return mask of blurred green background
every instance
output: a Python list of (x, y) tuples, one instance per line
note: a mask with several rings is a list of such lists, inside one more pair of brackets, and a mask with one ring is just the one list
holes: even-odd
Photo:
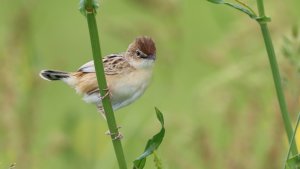
[[(128, 165), (143, 151), (147, 139), (157, 132), (160, 126), (155, 116), (154, 106), (158, 107), (164, 114), (166, 126), (165, 139), (158, 152), (164, 167), (170, 169), (278, 169), (282, 167), (288, 147), (278, 106), (268, 61), (258, 25), (247, 16), (225, 6), (214, 5), (204, 0), (103, 0), (97, 16), (103, 55), (125, 51), (131, 40), (140, 35), (149, 35), (157, 42), (157, 58), (152, 84), (141, 98), (133, 104), (116, 112), (118, 124), (122, 127), (121, 131), (125, 137), (122, 141)], [(80, 169), (116, 169), (117, 165), (110, 138), (103, 134), (107, 129), (106, 123), (96, 110), (95, 106), (84, 103), (72, 89), (60, 82), (47, 82), (38, 77), (39, 70), (49, 68), (71, 71), (75, 70), (84, 63), (92, 59), (91, 50), (86, 20), (77, 10), (79, 1), (2, 0), (0, 9), (0, 169), (6, 169), (15, 162), (16, 168), (29, 169), (73, 168)], [(291, 48), (297, 40), (290, 42), (291, 30), (300, 20), (300, 1), (294, 0), (283, 1), (279, 0), (266, 0), (266, 13), (272, 17), (270, 28), (277, 54), (288, 104), (293, 123), (299, 110), (299, 78), (297, 58), (292, 62), (283, 55), (282, 47)], [(146, 169), (154, 169), (153, 158), (149, 158)], [(256, 9), (254, 0), (244, 0)]]

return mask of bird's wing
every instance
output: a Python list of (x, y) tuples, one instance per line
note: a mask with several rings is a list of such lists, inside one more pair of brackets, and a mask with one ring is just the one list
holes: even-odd
[[(119, 54), (112, 54), (105, 57), (102, 60), (104, 66), (105, 74), (108, 75), (114, 75), (119, 74), (122, 72), (124, 72), (124, 70), (131, 67), (128, 62), (124, 59), (123, 54), (123, 53)], [(82, 65), (78, 70), (78, 72), (89, 73), (93, 73), (95, 72), (94, 61), (90, 61)]]
[(88, 73), (95, 72), (94, 61), (92, 61), (94, 60), (90, 61), (81, 66), (77, 71), (79, 72), (83, 72)]
[[(118, 79), (120, 78), (116, 75), (125, 74), (130, 72), (135, 69), (127, 62), (127, 61), (123, 56), (123, 54), (111, 54), (113, 55), (109, 55), (102, 59), (102, 61), (104, 65), (104, 69), (108, 85), (108, 89), (112, 80), (113, 79)], [(97, 83), (97, 81), (95, 73), (94, 61), (90, 61), (80, 67), (77, 71), (78, 72), (74, 72), (74, 76), (78, 77), (77, 87), (75, 87), (79, 89), (76, 89), (82, 93), (88, 93), (86, 94), (91, 95), (94, 93), (98, 93), (99, 91)]]

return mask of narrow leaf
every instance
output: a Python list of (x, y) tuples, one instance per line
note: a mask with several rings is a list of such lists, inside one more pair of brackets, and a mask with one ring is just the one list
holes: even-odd
[(291, 141), (290, 145), (286, 159), (286, 162), (284, 166), (284, 169), (288, 166), (288, 167), (295, 168), (299, 168), (300, 166), (300, 156), (299, 154), (291, 158), (289, 158), (291, 151), (293, 143), (294, 139), (295, 141), (295, 136), (297, 132), (298, 127), (300, 120), (300, 112), (298, 115), (296, 126), (293, 132), (292, 139), (292, 143)]
[(212, 3), (219, 4), (224, 4), (234, 8), (246, 14), (250, 17), (254, 19), (258, 18), (257, 17), (257, 15), (248, 9), (243, 6), (236, 4), (232, 4), (234, 3), (227, 2), (223, 0), (206, 0)]
[(246, 8), (245, 8), (242, 6), (235, 4), (227, 2), (223, 3), (238, 10), (246, 14), (251, 18), (256, 18), (257, 16), (252, 12)]
[(291, 158), (287, 161), (288, 166), (291, 168), (295, 169), (300, 167), (300, 154), (297, 155)]
[(226, 3), (222, 0), (208, 0), (209, 2), (219, 4), (223, 4)]
[(133, 169), (143, 169), (145, 165), (146, 161), (146, 158), (144, 158), (140, 160), (136, 160), (132, 163), (134, 163)]
[(155, 108), (156, 112), (157, 118), (160, 122), (162, 127), (160, 131), (160, 132), (155, 135), (150, 139), (148, 141), (145, 148), (144, 152), (133, 162), (134, 164), (133, 169), (143, 169), (145, 165), (146, 161), (146, 159), (149, 155), (153, 154), (154, 151), (158, 149), (158, 148), (162, 142), (165, 134), (164, 121), (163, 114), (158, 110), (160, 109)]
[(161, 123), (162, 127), (164, 127), (164, 119), (163, 115), (158, 108), (155, 107), (156, 113), (158, 119)]

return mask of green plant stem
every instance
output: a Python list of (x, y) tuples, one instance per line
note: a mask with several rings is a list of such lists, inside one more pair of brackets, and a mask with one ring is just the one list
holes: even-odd
[[(94, 64), (95, 67), (98, 84), (100, 91), (101, 96), (105, 96), (106, 93), (108, 88), (107, 87), (102, 60), (100, 45), (98, 33), (97, 25), (95, 17), (95, 12), (96, 12), (92, 5), (92, 0), (88, 0), (86, 6), (88, 27), (89, 29), (90, 37), (92, 48)], [(127, 169), (127, 167), (121, 141), (120, 139), (115, 139), (118, 134), (119, 133), (111, 103), (109, 97), (105, 97), (102, 101), (102, 102), (106, 117), (109, 130), (112, 135), (111, 136), (112, 141), (113, 145), (120, 169)]]
[[(271, 68), (273, 76), (273, 78), (276, 90), (281, 113), (284, 123), (285, 128), (288, 138), (290, 144), (292, 144), (292, 154), (295, 155), (299, 152), (298, 151), (295, 142), (294, 142), (292, 137), (293, 135), (293, 131), (292, 126), (287, 108), (285, 99), (284, 94), (281, 83), (281, 79), (279, 71), (275, 53), (268, 27), (267, 23), (266, 22), (262, 20), (260, 21), (258, 20), (262, 33), (266, 48), (268, 55)], [(259, 13), (259, 18), (266, 18), (264, 8), (263, 0), (257, 0), (257, 4)]]

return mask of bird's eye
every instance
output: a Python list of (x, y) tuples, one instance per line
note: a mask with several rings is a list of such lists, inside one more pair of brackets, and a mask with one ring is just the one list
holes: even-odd
[(141, 52), (138, 50), (136, 50), (136, 55), (139, 56), (141, 55)]

